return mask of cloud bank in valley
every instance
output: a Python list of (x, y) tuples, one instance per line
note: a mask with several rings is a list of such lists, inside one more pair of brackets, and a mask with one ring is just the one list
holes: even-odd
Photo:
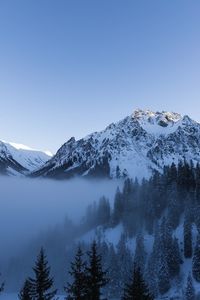
[(8, 254), (12, 255), (22, 248), (25, 243), (38, 234), (41, 230), (45, 230), (49, 227), (62, 222), (66, 216), (76, 222), (84, 215), (85, 209), (91, 202), (96, 201), (103, 195), (111, 199), (113, 198), (118, 182), (114, 181), (100, 181), (77, 179), (66, 181), (58, 181), (39, 179), (28, 179), (0, 177), (0, 218), (1, 224), (0, 229), (1, 247), (0, 251), (1, 259)]

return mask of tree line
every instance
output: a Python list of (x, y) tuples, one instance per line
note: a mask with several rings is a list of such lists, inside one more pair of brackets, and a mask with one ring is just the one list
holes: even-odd
[[(74, 260), (71, 264), (70, 272), (71, 279), (64, 288), (66, 295), (66, 300), (101, 300), (99, 299), (107, 300), (107, 298), (102, 298), (102, 288), (106, 286), (109, 282), (111, 280), (108, 275), (108, 271), (103, 269), (102, 262), (102, 256), (98, 253), (98, 249), (96, 241), (94, 241), (91, 246), (90, 250), (87, 254), (87, 261), (84, 257), (84, 254), (79, 244)], [(23, 286), (18, 296), (19, 300), (58, 300), (57, 293), (57, 289), (54, 288), (54, 280), (51, 274), (51, 270), (44, 250), (42, 247), (33, 268), (34, 277), (28, 277), (25, 281)], [(122, 300), (128, 300), (132, 299), (139, 300), (153, 300), (154, 298), (151, 294), (141, 272), (140, 268), (135, 264), (133, 268), (132, 276), (130, 277), (128, 282), (124, 285)], [(3, 292), (4, 286), (4, 282), (1, 286), (0, 293)]]
[[(173, 162), (173, 165), (164, 167), (163, 174), (155, 171), (152, 177), (139, 183), (137, 179), (134, 181), (128, 178), (124, 183), (122, 190), (117, 189), (114, 200), (114, 204), (112, 209), (108, 199), (102, 197), (98, 205), (94, 204), (90, 206), (86, 214), (85, 220), (88, 228), (94, 228), (100, 225), (104, 228), (114, 228), (122, 223), (124, 230), (124, 235), (129, 238), (136, 237), (136, 247), (134, 259), (139, 266), (145, 279), (149, 286), (151, 292), (154, 296), (163, 295), (169, 291), (172, 285), (173, 281), (179, 278), (181, 266), (186, 259), (191, 259), (191, 267), (188, 274), (187, 286), (185, 289), (185, 297), (190, 300), (193, 299), (194, 293), (193, 280), (200, 282), (200, 164), (194, 166), (193, 162), (181, 161), (176, 166)], [(144, 235), (153, 235), (153, 247), (151, 253), (147, 254), (144, 245)], [(184, 228), (178, 237), (175, 232), (180, 225)], [(126, 251), (126, 260), (131, 261), (131, 255), (127, 254), (127, 250), (124, 246), (124, 252)], [(121, 260), (120, 268), (124, 268), (127, 262)], [(189, 297), (189, 291), (193, 296)]]
[(109, 201), (110, 200), (103, 196), (100, 199), (97, 205), (96, 201), (88, 207), (84, 220), (85, 228), (90, 229), (102, 225), (106, 227), (114, 227), (121, 223), (122, 223), (129, 237), (135, 236), (140, 229), (142, 228), (150, 234), (154, 233), (155, 224), (163, 217), (164, 213), (171, 224), (172, 229), (176, 229), (180, 223), (180, 218), (184, 213), (188, 214), (191, 213), (191, 217), (193, 217), (195, 224), (200, 228), (200, 219), (199, 215), (200, 207), (200, 166), (198, 163), (195, 167), (193, 163), (194, 162), (180, 161), (177, 166), (173, 162), (171, 166), (165, 166), (162, 173), (155, 171), (150, 179), (144, 179), (139, 183), (137, 178), (134, 180), (127, 178), (124, 183), (122, 190), (117, 188), (114, 200), (114, 204), (112, 208)]

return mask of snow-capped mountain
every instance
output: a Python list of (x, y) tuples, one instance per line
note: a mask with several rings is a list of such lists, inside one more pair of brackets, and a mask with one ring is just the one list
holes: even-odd
[(12, 175), (24, 174), (25, 175), (31, 172), (35, 169), (40, 167), (51, 158), (51, 157), (50, 153), (46, 152), (44, 152), (32, 149), (24, 145), (15, 143), (11, 143), (3, 141), (0, 141), (0, 172), (5, 174)]
[(128, 176), (133, 177), (149, 177), (154, 169), (162, 170), (163, 166), (185, 159), (200, 163), (200, 124), (194, 121), (187, 116), (182, 116), (176, 113), (162, 112), (154, 112), (147, 110), (136, 110), (133, 114), (116, 123), (112, 123), (104, 130), (100, 132), (95, 132), (77, 141), (73, 137), (64, 144), (50, 160), (34, 173), (35, 176), (47, 176), (61, 178), (68, 178), (76, 175), (87, 176), (106, 176), (112, 178)]

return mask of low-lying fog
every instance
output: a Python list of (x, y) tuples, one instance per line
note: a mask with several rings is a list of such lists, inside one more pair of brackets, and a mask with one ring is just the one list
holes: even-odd
[(66, 181), (57, 181), (40, 179), (28, 179), (5, 177), (0, 177), (0, 235), (1, 245), (0, 250), (1, 260), (5, 255), (14, 255), (25, 243), (38, 234), (41, 230), (45, 230), (49, 227), (62, 222), (66, 216), (76, 222), (84, 215), (86, 207), (93, 201), (97, 201), (103, 194), (111, 200), (112, 200), (117, 186), (120, 182), (108, 180), (91, 181), (82, 179), (77, 179)]

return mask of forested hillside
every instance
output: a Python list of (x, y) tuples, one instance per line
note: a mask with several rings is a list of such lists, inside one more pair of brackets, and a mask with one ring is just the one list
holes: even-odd
[[(3, 274), (10, 278), (15, 277), (15, 289), (20, 287), (26, 274), (30, 272), (36, 252), (42, 246), (46, 249), (55, 279), (55, 285), (62, 293), (65, 283), (71, 280), (69, 272), (71, 263), (74, 258), (78, 245), (80, 246), (86, 259), (86, 254), (95, 239), (98, 251), (102, 257), (102, 267), (106, 270), (109, 281), (103, 289), (103, 293), (109, 299), (123, 296), (125, 286), (129, 281), (135, 265), (140, 270), (143, 278), (154, 298), (160, 299), (167, 295), (175, 295), (181, 299), (191, 299), (189, 294), (194, 290), (197, 295), (200, 285), (200, 166), (184, 161), (164, 168), (163, 174), (155, 171), (151, 179), (142, 181), (126, 179), (122, 188), (117, 188), (113, 202), (103, 196), (87, 208), (85, 215), (79, 224), (75, 224), (67, 219), (55, 228), (43, 233), (33, 241), (29, 248), (24, 250), (23, 260), (18, 258), (12, 260), (11, 267), (4, 270)], [(9, 289), (13, 288), (12, 279), (8, 284)]]

